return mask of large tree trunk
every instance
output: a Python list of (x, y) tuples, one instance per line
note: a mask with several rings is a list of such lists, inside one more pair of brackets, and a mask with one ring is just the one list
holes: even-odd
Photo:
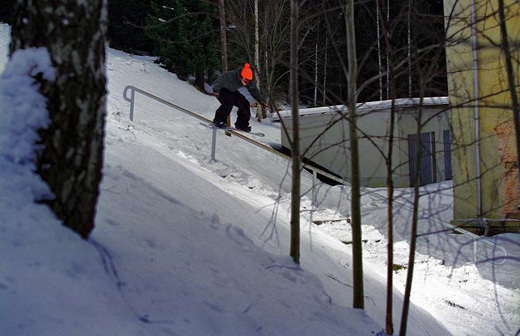
[(293, 139), (292, 140), (292, 175), (291, 202), (291, 232), (290, 255), (293, 259), (295, 263), (300, 264), (300, 202), (301, 192), (300, 177), (301, 161), (300, 157), (299, 120), (298, 91), (298, 25), (299, 5), (298, 0), (291, 0), (291, 49), (290, 72), (290, 82), (292, 113)]
[(94, 226), (95, 212), (102, 172), (104, 121), (106, 113), (105, 42), (106, 22), (105, 0), (81, 2), (74, 0), (39, 1), (35, 0), (18, 0), (12, 32), (11, 55), (15, 50), (36, 47), (45, 47), (48, 51), (57, 76), (54, 81), (41, 81), (41, 93), (48, 98), (47, 106), (51, 123), (48, 128), (39, 130), (41, 150), (38, 151), (36, 162), (37, 172), (49, 185), (55, 196), (53, 200), (41, 200), (48, 204), (65, 225), (78, 232), (82, 237), (87, 238)]

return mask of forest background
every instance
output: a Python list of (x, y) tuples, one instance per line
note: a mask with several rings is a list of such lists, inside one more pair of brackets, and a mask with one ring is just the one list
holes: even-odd
[[(163, 0), (108, 0), (109, 21), (107, 38), (110, 47), (138, 55), (158, 56), (157, 62), (183, 80), (191, 80), (202, 92), (205, 83), (212, 83), (222, 69), (218, 1)], [(442, 0), (414, 1), (413, 15), (408, 15), (408, 0), (395, 0), (388, 8), (380, 9), (377, 1), (360, 1), (355, 4), (356, 49), (360, 71), (357, 80), (359, 89), (358, 102), (391, 99), (388, 83), (389, 79), (384, 73), (388, 64), (386, 47), (380, 43), (382, 32), (376, 23), (381, 10), (391, 24), (392, 44), (392, 58), (401, 60), (409, 58), (411, 40), (416, 49), (442, 44), (445, 38), (443, 15), (443, 4)], [(347, 80), (343, 68), (348, 61), (346, 50), (346, 29), (340, 8), (344, 5), (341, 0), (324, 1), (312, 0), (303, 2), (299, 11), (300, 39), (298, 48), (299, 56), (299, 98), (302, 104), (309, 106), (327, 106), (341, 104), (348, 100)], [(289, 92), (290, 32), (290, 1), (259, 1), (259, 73), (260, 87), (264, 95), (278, 101), (287, 101)], [(254, 0), (226, 0), (227, 42), (229, 69), (237, 68), (247, 62), (254, 64), (255, 40)], [(426, 51), (419, 60), (414, 60), (414, 66), (403, 66), (395, 75), (395, 98), (413, 97), (420, 95), (419, 77), (422, 66), (437, 62), (437, 70), (425, 89), (424, 96), (447, 96), (447, 85), (445, 57), (432, 57)], [(12, 24), (15, 0), (4, 0), (0, 6), (0, 21)]]

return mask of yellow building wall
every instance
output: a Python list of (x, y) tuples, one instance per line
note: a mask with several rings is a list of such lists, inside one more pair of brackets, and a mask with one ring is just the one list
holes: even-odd
[[(452, 107), (451, 122), (453, 130), (452, 156), (454, 195), (454, 221), (479, 217), (499, 219), (518, 216), (518, 181), (517, 177), (515, 136), (510, 94), (505, 64), (505, 58), (501, 45), (502, 40), (498, 12), (498, 0), (475, 0), (477, 41), (477, 74), (474, 70), (472, 39), (471, 0), (446, 0), (444, 4), (448, 40), (446, 45), (450, 102)], [(504, 0), (506, 9), (506, 22), (511, 48), (514, 54), (513, 60), (515, 73), (516, 92), (520, 95), (519, 49), (520, 37), (520, 3), (515, 0)], [(475, 121), (475, 107), (477, 103), (480, 115), (480, 177), (482, 200), (482, 213), (478, 213), (477, 184), (479, 180), (477, 175)], [(475, 95), (475, 79), (477, 79), (478, 94)]]

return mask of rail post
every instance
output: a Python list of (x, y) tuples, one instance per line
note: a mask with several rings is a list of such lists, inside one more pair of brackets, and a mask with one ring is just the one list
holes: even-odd
[[(129, 102), (130, 104), (130, 120), (133, 121), (135, 97), (135, 87), (131, 86), (126, 86), (123, 93), (123, 98)], [(129, 98), (127, 94), (129, 90), (130, 92), (130, 96)]]
[(311, 203), (313, 210), (317, 207), (316, 204), (316, 189), (317, 171), (315, 170), (313, 170), (312, 183), (312, 201)]
[(216, 149), (217, 131), (217, 130), (218, 129), (214, 128), (212, 130), (212, 136), (211, 153), (211, 160), (212, 162), (216, 161), (216, 153), (215, 155)]

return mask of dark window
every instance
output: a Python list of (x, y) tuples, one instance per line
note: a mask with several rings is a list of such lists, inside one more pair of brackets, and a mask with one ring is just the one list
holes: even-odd
[[(419, 175), (420, 175), (420, 186), (436, 182), (435, 163), (434, 153), (435, 151), (434, 144), (435, 132), (427, 132), (425, 133), (421, 133), (421, 155)], [(417, 151), (417, 134), (408, 135), (409, 159), (409, 168), (410, 186), (414, 186), (414, 177), (416, 164), (415, 159)]]

